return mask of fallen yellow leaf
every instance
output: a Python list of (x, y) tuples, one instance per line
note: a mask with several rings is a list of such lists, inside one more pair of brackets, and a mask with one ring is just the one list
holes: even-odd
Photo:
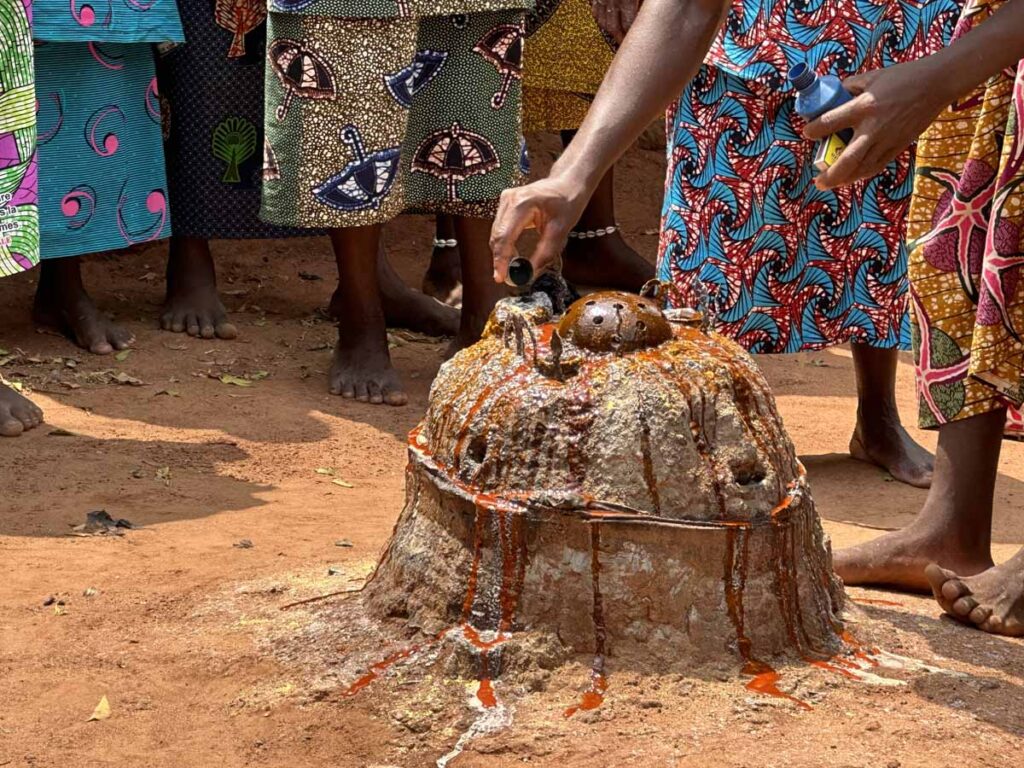
[(109, 718), (111, 714), (111, 709), (107, 697), (104, 695), (99, 702), (87, 722), (104, 720)]
[(252, 387), (254, 382), (231, 374), (224, 373), (219, 376), (219, 381), (223, 383), (240, 387)]

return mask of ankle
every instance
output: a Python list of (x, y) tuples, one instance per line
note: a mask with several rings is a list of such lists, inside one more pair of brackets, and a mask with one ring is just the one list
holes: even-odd
[(887, 398), (881, 401), (875, 400), (862, 400), (858, 405), (856, 419), (855, 435), (864, 438), (883, 436), (895, 429), (901, 429), (902, 425), (899, 410), (894, 398)]
[(387, 333), (383, 328), (379, 331), (375, 329), (363, 328), (356, 330), (349, 330), (341, 323), (336, 343), (337, 350), (342, 353), (347, 353), (362, 356), (372, 360), (384, 359), (391, 360), (388, 346)]
[(991, 545), (990, 524), (985, 521), (984, 516), (976, 514), (977, 509), (960, 509), (946, 503), (933, 502), (930, 494), (918, 516), (903, 531), (908, 539), (925, 552), (937, 552), (954, 553), (965, 561), (977, 562), (991, 560)]

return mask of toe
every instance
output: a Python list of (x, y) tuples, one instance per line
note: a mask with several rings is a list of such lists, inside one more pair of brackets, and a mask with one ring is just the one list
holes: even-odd
[(200, 325), (197, 316), (191, 313), (186, 316), (186, 331), (189, 336), (197, 337), (199, 335)]
[(237, 338), (238, 332), (235, 325), (226, 321), (220, 321), (215, 327), (216, 336), (221, 339), (230, 340)]
[(353, 399), (355, 396), (355, 388), (351, 379), (344, 375), (339, 374), (331, 377), (330, 382), (329, 390), (331, 394), (338, 395), (347, 399)]
[(366, 403), (370, 401), (370, 396), (366, 382), (357, 382), (354, 388), (355, 392), (355, 399), (360, 402)]
[(203, 320), (200, 324), (199, 333), (203, 339), (212, 339), (216, 337), (216, 329), (210, 320)]
[(122, 329), (116, 329), (108, 335), (108, 340), (117, 351), (128, 349), (134, 343), (135, 339), (134, 335), (127, 331)]
[(21, 435), (24, 430), (24, 426), (21, 421), (13, 417), (7, 409), (0, 409), (0, 436), (9, 437), (15, 437)]
[(93, 340), (89, 344), (88, 349), (91, 353), (99, 355), (108, 355), (112, 353), (114, 349), (107, 339), (103, 338)]
[(998, 614), (993, 614), (979, 627), (984, 631), (998, 634), (1002, 632), (1003, 620)]
[(989, 607), (983, 605), (979, 605), (970, 612), (968, 619), (974, 624), (980, 626), (984, 624), (991, 615), (992, 611)]
[(947, 569), (941, 567), (935, 563), (931, 563), (925, 567), (924, 573), (936, 599), (941, 602), (944, 599), (942, 589), (947, 582), (957, 580), (957, 575), (953, 572)]
[(159, 320), (160, 328), (166, 331), (172, 330), (172, 327), (174, 319), (171, 312), (165, 312), (160, 316)]
[(26, 402), (24, 403), (16, 403), (10, 410), (10, 415), (21, 423), (25, 429), (30, 429), (38, 425), (38, 421), (32, 407)]
[(107, 338), (104, 328), (89, 318), (85, 316), (78, 318), (79, 323), (73, 326), (74, 335), (79, 346), (94, 354), (101, 355), (107, 355), (113, 352), (113, 348)]
[(954, 603), (969, 594), (969, 590), (963, 583), (955, 572), (941, 567), (934, 563), (930, 563), (925, 569), (925, 576), (932, 590), (934, 597), (944, 611), (956, 616), (962, 616), (954, 612)]
[(367, 390), (369, 397), (369, 402), (373, 404), (382, 404), (384, 400), (381, 386), (376, 382), (371, 381), (367, 385)]
[(960, 598), (970, 594), (970, 590), (959, 578), (955, 577), (945, 582), (942, 586), (941, 590), (943, 598), (952, 604)]
[(408, 398), (406, 394), (399, 390), (386, 390), (384, 394), (384, 402), (392, 406), (403, 406), (407, 404)]
[(180, 315), (172, 317), (170, 324), (170, 330), (176, 333), (180, 333), (184, 332), (186, 326), (184, 316)]
[(979, 607), (978, 601), (969, 595), (967, 595), (956, 600), (952, 605), (952, 612), (959, 617), (968, 617), (975, 608)]

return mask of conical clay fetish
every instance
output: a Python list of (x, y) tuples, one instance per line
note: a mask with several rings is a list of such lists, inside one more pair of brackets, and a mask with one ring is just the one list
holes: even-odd
[(605, 664), (681, 673), (727, 661), (773, 686), (772, 663), (831, 657), (842, 649), (837, 613), (843, 592), (832, 574), (831, 557), (805, 479), (766, 382), (750, 357), (735, 344), (701, 328), (699, 313), (689, 310), (663, 311), (655, 299), (603, 292), (580, 300), (560, 319), (551, 318), (550, 304), (542, 294), (500, 302), (481, 341), (446, 364), (434, 383), (425, 421), (411, 436), (406, 505), (376, 572), (364, 592), (372, 612), (381, 617), (400, 617), (425, 633), (453, 635), (474, 652), (481, 681), (500, 674), (508, 648), (520, 638), (540, 633), (572, 652), (596, 654), (593, 698), (603, 694)]

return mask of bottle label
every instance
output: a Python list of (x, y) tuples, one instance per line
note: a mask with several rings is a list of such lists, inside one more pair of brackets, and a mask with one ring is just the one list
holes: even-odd
[(813, 163), (814, 167), (821, 172), (833, 165), (847, 145), (839, 135), (833, 134), (818, 143)]

